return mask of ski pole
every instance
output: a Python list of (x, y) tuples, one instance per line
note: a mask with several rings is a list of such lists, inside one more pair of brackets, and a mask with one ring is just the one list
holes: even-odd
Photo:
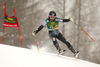
[(37, 42), (35, 35), (35, 32), (32, 32), (33, 37), (34, 36), (36, 45), (37, 47), (38, 52), (39, 50)]
[(37, 48), (38, 52), (39, 50), (37, 42), (35, 35), (34, 36)]
[[(87, 35), (96, 43), (96, 41), (87, 33), (78, 25), (75, 21), (71, 20), (73, 22), (85, 33)], [(71, 18), (70, 17), (70, 19), (71, 19)]]

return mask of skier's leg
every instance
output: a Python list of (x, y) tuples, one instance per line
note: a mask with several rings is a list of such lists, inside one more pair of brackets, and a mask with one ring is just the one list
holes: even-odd
[(61, 50), (61, 48), (60, 48), (58, 43), (56, 39), (56, 35), (60, 33), (59, 32), (53, 31), (49, 31), (49, 35), (52, 40), (54, 45), (58, 51), (59, 53)]
[(54, 45), (60, 54), (61, 51), (61, 48), (60, 48), (58, 43), (55, 37), (53, 37), (52, 40)]
[(75, 55), (76, 52), (71, 44), (67, 41), (66, 40), (62, 34), (60, 32), (59, 35), (57, 37), (59, 40), (66, 44), (66, 45)]

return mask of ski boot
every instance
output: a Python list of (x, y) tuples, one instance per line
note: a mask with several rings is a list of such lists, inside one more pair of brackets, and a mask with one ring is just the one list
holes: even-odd
[(74, 53), (74, 57), (77, 58), (79, 54), (79, 51), (77, 51)]

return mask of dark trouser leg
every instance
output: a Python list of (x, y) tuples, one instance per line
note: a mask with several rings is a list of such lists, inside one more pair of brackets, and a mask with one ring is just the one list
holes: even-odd
[(66, 44), (66, 45), (73, 53), (77, 53), (76, 52), (71, 44), (67, 41), (66, 40), (62, 34), (60, 32), (59, 35), (57, 37), (59, 40)]
[(67, 45), (71, 45), (67, 47), (70, 49), (75, 55), (76, 52), (73, 47), (69, 42), (66, 42)]
[(61, 48), (60, 48), (58, 43), (55, 37), (53, 37), (52, 40), (54, 45), (59, 52), (61, 51)]

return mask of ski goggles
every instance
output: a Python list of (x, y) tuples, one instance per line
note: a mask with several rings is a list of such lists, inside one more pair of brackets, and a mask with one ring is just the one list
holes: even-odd
[(55, 16), (50, 16), (51, 19), (55, 19)]

